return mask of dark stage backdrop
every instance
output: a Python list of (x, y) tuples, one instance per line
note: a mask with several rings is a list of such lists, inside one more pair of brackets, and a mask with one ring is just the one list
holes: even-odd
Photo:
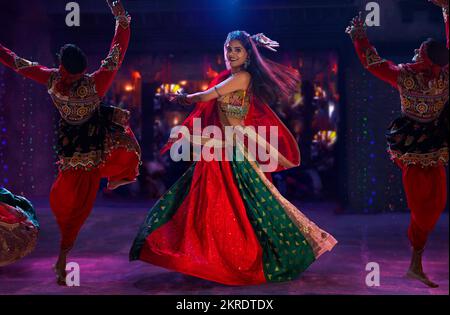
[[(17, 193), (29, 196), (47, 196), (51, 185), (56, 173), (56, 158), (53, 148), (55, 140), (56, 116), (45, 86), (35, 83), (16, 74), (2, 65), (0, 69), (0, 184)], [(6, 19), (7, 25), (2, 25), (0, 42), (15, 51), (18, 55), (51, 67), (54, 62), (54, 56), (51, 51), (50, 46), (51, 35), (47, 29), (48, 21), (48, 14), (38, 1), (20, 2), (14, 5), (15, 10), (1, 10), (1, 15), (9, 15)]]

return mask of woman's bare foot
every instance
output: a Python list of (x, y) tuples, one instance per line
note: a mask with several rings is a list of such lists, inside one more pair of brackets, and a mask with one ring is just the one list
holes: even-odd
[(108, 182), (107, 187), (107, 189), (112, 190), (113, 190), (121, 186), (129, 184), (136, 182), (136, 180), (117, 180), (119, 181), (114, 181)]
[(440, 287), (439, 286), (439, 285), (430, 280), (426, 274), (424, 273), (422, 263), (422, 259), (423, 249), (421, 250), (413, 250), (410, 267), (406, 275), (409, 278), (421, 281), (423, 283), (429, 287), (434, 288)]

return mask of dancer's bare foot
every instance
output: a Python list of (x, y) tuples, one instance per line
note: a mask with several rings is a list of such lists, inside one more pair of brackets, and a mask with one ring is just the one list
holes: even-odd
[(129, 184), (136, 182), (136, 180), (117, 180), (119, 181), (114, 181), (108, 182), (107, 187), (107, 189), (112, 190), (113, 190), (121, 186)]
[(57, 262), (53, 267), (53, 271), (55, 272), (56, 277), (56, 281), (58, 285), (62, 286), (66, 286), (66, 275), (65, 264), (63, 265)]
[(67, 255), (69, 251), (70, 250), (61, 250), (59, 254), (58, 259), (56, 263), (53, 267), (53, 271), (55, 272), (57, 285), (66, 286), (66, 278), (67, 274), (66, 271)]
[(429, 287), (434, 288), (440, 287), (439, 286), (439, 285), (430, 280), (426, 274), (424, 273), (422, 263), (422, 255), (424, 250), (423, 249), (421, 250), (413, 250), (410, 266), (408, 271), (406, 275), (409, 278), (421, 281), (423, 283)]
[(431, 281), (426, 274), (422, 271), (423, 272), (415, 271), (410, 269), (407, 273), (407, 277), (413, 279), (421, 281), (423, 283), (429, 287), (434, 288), (440, 287), (439, 286), (439, 285)]

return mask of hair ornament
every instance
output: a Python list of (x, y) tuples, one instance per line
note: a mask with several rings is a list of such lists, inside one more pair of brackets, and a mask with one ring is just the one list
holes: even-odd
[(264, 47), (267, 49), (268, 49), (275, 52), (278, 50), (274, 49), (280, 47), (279, 43), (270, 39), (262, 33), (258, 33), (258, 34), (250, 36), (251, 39), (255, 42), (257, 46)]

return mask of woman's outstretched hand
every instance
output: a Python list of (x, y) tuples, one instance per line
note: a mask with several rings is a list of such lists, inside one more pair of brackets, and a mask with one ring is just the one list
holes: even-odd
[(177, 104), (185, 106), (191, 105), (193, 103), (187, 98), (188, 94), (186, 93), (169, 93), (162, 96), (160, 97), (163, 99), (164, 99), (169, 102), (175, 104)]
[(126, 12), (120, 0), (107, 0), (108, 6), (110, 7), (111, 11), (114, 16), (118, 16), (125, 15)]

